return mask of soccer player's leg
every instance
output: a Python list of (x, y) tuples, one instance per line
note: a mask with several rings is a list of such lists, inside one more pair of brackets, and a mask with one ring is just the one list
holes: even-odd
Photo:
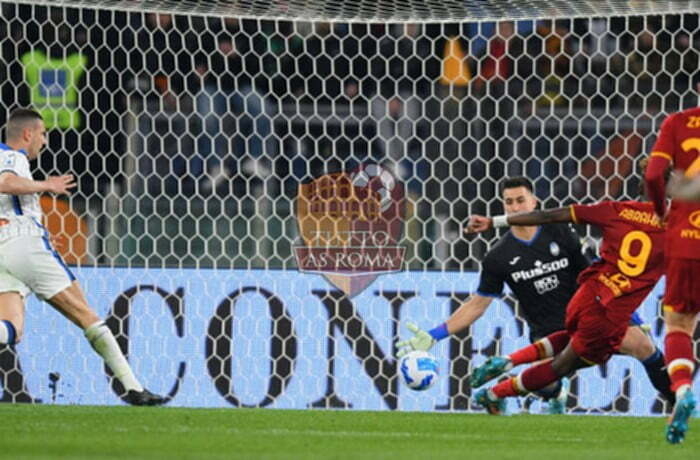
[[(40, 403), (41, 400), (33, 398), (26, 387), (26, 382), (22, 373), (18, 355), (15, 347), (22, 339), (24, 328), (25, 305), (24, 300), (31, 291), (27, 286), (8, 272), (4, 266), (5, 259), (2, 257), (2, 266), (0, 266), (0, 354), (2, 358), (2, 365), (0, 369), (0, 384), (2, 391), (0, 402), (23, 403)], [(0, 254), (7, 254), (9, 245), (13, 244), (11, 240), (0, 246)]]
[(567, 309), (566, 326), (570, 339), (563, 351), (555, 356), (553, 360), (543, 362), (529, 368), (515, 378), (499, 383), (490, 390), (491, 399), (502, 398), (543, 389), (554, 382), (580, 368), (607, 361), (620, 345), (626, 329), (626, 318), (622, 321), (611, 321), (607, 316), (605, 307), (599, 303), (594, 286), (584, 285), (579, 289), (570, 302)]
[(700, 283), (696, 282), (700, 275), (700, 260), (670, 259), (667, 265), (666, 274), (667, 278), (664, 299), (664, 314), (667, 330), (665, 340), (665, 351), (667, 368), (671, 382), (671, 389), (676, 393), (676, 402), (672, 414), (666, 427), (665, 436), (668, 442), (674, 444), (682, 442), (689, 427), (688, 421), (694, 410), (696, 403), (691, 390), (693, 374), (695, 367), (692, 336), (696, 327), (698, 311), (700, 313)]
[(595, 288), (583, 284), (577, 291), (567, 307), (566, 320), (566, 333), (569, 338), (564, 349), (552, 359), (544, 361), (527, 369), (517, 376), (502, 381), (489, 389), (483, 389), (476, 393), (475, 397), (478, 403), (487, 409), (490, 414), (500, 414), (504, 412), (500, 409), (506, 406), (501, 402), (504, 398), (522, 395), (542, 389), (577, 369), (592, 364), (580, 358), (580, 349), (587, 351), (589, 343), (596, 337), (597, 325), (602, 308), (596, 298)]
[(536, 362), (545, 359), (550, 358), (562, 351), (569, 341), (569, 337), (567, 332), (562, 330), (549, 335), (504, 357), (489, 357), (484, 364), (474, 369), (469, 377), (470, 386), (476, 388), (510, 370), (517, 365)]
[(157, 405), (162, 404), (166, 401), (160, 396), (152, 394), (142, 386), (134, 374), (111, 331), (89, 306), (82, 291), (77, 282), (73, 281), (71, 285), (46, 300), (70, 320), (83, 329), (85, 336), (93, 348), (103, 359), (123, 386), (126, 392), (124, 399), (131, 404), (138, 405)]
[[(0, 344), (5, 345), (14, 345), (20, 342), (23, 334), (24, 324), (24, 303), (23, 296), (17, 291), (0, 292)], [(0, 287), (0, 290), (4, 289)]]
[[(20, 342), (23, 334), (24, 324), (24, 299), (31, 292), (28, 286), (8, 271), (7, 262), (8, 257), (2, 257), (0, 264), (0, 344), (13, 345)], [(5, 254), (11, 253), (13, 248), (17, 252), (17, 248), (22, 246), (15, 245), (15, 239), (0, 245), (0, 253)]]
[(47, 238), (31, 237), (19, 237), (13, 247), (22, 248), (22, 251), (10, 251), (4, 256), (12, 275), (24, 283), (40, 298), (46, 301), (76, 325), (83, 329), (86, 337), (95, 351), (101, 356), (125, 389), (124, 400), (132, 404), (141, 405), (155, 405), (165, 403), (164, 399), (145, 390), (134, 375), (125, 357), (119, 347), (112, 333), (89, 306), (85, 297), (74, 276), (58, 254), (52, 248)]
[[(571, 346), (582, 362), (592, 365), (602, 364), (608, 361), (612, 355), (619, 351), (628, 330), (628, 323), (633, 309), (624, 308), (622, 303), (602, 305), (596, 291), (597, 283), (590, 282), (581, 286), (571, 303), (567, 312), (567, 327), (571, 335)], [(579, 299), (579, 303), (573, 304), (575, 299)]]
[(666, 427), (665, 436), (667, 441), (673, 445), (684, 441), (685, 435), (689, 428), (688, 422), (697, 403), (691, 390), (692, 380), (695, 364), (693, 357), (693, 345), (691, 334), (695, 327), (696, 315), (671, 311), (665, 311), (665, 317), (667, 332), (665, 340), (666, 357), (668, 373), (671, 381), (671, 389), (676, 393), (676, 401), (673, 411)]
[(581, 360), (574, 350), (570, 343), (564, 350), (553, 359), (547, 360), (528, 368), (517, 376), (503, 380), (489, 389), (483, 389), (475, 394), (475, 401), (493, 415), (500, 415), (504, 413), (505, 409), (504, 399), (508, 397), (521, 396), (541, 389), (557, 381), (562, 377), (574, 371), (579, 368), (589, 366), (587, 362)]
[(557, 374), (562, 376), (562, 385), (558, 394), (549, 398), (549, 414), (563, 414), (568, 396), (568, 380), (565, 376), (569, 372), (585, 367), (606, 362), (619, 347), (625, 334), (626, 326), (624, 320), (612, 320), (607, 317), (604, 307), (598, 303), (597, 297), (592, 295), (580, 296), (577, 300), (578, 304), (570, 305), (571, 315), (567, 314), (567, 326), (570, 332), (571, 340), (567, 351), (571, 357), (563, 361), (556, 358), (552, 364), (553, 369)]
[(548, 413), (554, 415), (565, 414), (566, 406), (569, 394), (569, 383), (568, 378), (564, 377), (563, 378), (545, 387), (534, 392), (533, 393), (547, 402), (548, 405), (547, 410)]
[(620, 347), (620, 353), (634, 357), (642, 363), (649, 379), (654, 387), (671, 405), (675, 404), (675, 394), (671, 389), (671, 383), (667, 372), (663, 354), (652, 341), (648, 334), (645, 333), (640, 326), (635, 324), (628, 327), (624, 338)]

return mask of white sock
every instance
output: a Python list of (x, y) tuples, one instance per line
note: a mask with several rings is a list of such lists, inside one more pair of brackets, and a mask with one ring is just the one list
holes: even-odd
[(85, 336), (93, 348), (103, 359), (112, 371), (114, 375), (122, 384), (127, 391), (134, 390), (139, 391), (143, 391), (143, 387), (135, 377), (128, 362), (119, 347), (113, 334), (103, 321), (99, 321), (85, 329)]
[(9, 340), (9, 331), (3, 321), (0, 321), (0, 344), (7, 344)]
[(16, 342), (16, 331), (12, 323), (8, 320), (0, 320), (0, 344), (5, 344), (14, 345)]
[(690, 385), (686, 384), (679, 386), (676, 392), (676, 399), (679, 400), (684, 396), (686, 391), (691, 389)]

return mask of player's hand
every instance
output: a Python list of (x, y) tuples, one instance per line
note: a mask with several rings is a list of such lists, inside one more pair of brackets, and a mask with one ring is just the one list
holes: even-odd
[(71, 189), (75, 188), (77, 185), (74, 176), (70, 174), (59, 176), (50, 176), (45, 179), (44, 183), (46, 188), (45, 191), (57, 194), (69, 194)]
[(464, 228), (464, 233), (469, 234), (483, 232), (488, 230), (492, 228), (492, 220), (491, 218), (479, 215), (471, 215), (466, 228)]
[(410, 322), (405, 325), (414, 335), (409, 339), (397, 343), (396, 345), (399, 350), (396, 355), (399, 359), (411, 351), (417, 350), (420, 351), (428, 351), (436, 342), (429, 333), (419, 328), (416, 324)]

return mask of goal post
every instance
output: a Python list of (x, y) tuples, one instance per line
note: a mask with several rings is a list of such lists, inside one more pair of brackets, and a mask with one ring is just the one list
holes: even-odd
[[(408, 319), (427, 329), (442, 321), (477, 289), (479, 261), (499, 234), (463, 238), (462, 228), (469, 213), (502, 213), (497, 184), (506, 176), (530, 176), (543, 206), (637, 197), (639, 159), (647, 154), (665, 114), (697, 104), (696, 79), (699, 57), (698, 2), (642, 1), (317, 1), (238, 1), (25, 0), (0, 2), (0, 42), (3, 58), (0, 122), (16, 106), (40, 109), (50, 129), (48, 146), (36, 166), (37, 175), (73, 173), (79, 188), (71, 196), (45, 202), (54, 230), (65, 238), (64, 256), (72, 262), (93, 306), (107, 319), (134, 368), (152, 390), (166, 394), (179, 406), (439, 410), (475, 410), (465, 375), (493, 353), (507, 353), (529, 342), (527, 328), (512, 297), (499, 300), (467, 331), (435, 346), (441, 372), (440, 381), (426, 393), (415, 393), (400, 385), (394, 347)], [(30, 300), (25, 339), (16, 349), (0, 348), (0, 381), (4, 401), (40, 400), (59, 403), (118, 404), (107, 375), (78, 332), (45, 304)], [(606, 366), (583, 370), (572, 380), (570, 409), (583, 413), (661, 414), (662, 408), (638, 361), (616, 356)], [(659, 345), (662, 334), (658, 286), (639, 310)], [(581, 236), (594, 245), (599, 235), (582, 227)]]

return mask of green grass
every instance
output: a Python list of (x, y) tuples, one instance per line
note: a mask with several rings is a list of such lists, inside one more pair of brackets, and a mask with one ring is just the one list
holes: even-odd
[(669, 446), (663, 438), (664, 419), (659, 418), (522, 415), (503, 417), (470, 414), (333, 411), (294, 411), (263, 409), (202, 409), (11, 405), (1, 404), (0, 458), (130, 458), (263, 458), (267, 459), (320, 458), (355, 459), (359, 458), (408, 459), (536, 459), (540, 460), (607, 459), (700, 459), (700, 421), (695, 420), (685, 444)]

